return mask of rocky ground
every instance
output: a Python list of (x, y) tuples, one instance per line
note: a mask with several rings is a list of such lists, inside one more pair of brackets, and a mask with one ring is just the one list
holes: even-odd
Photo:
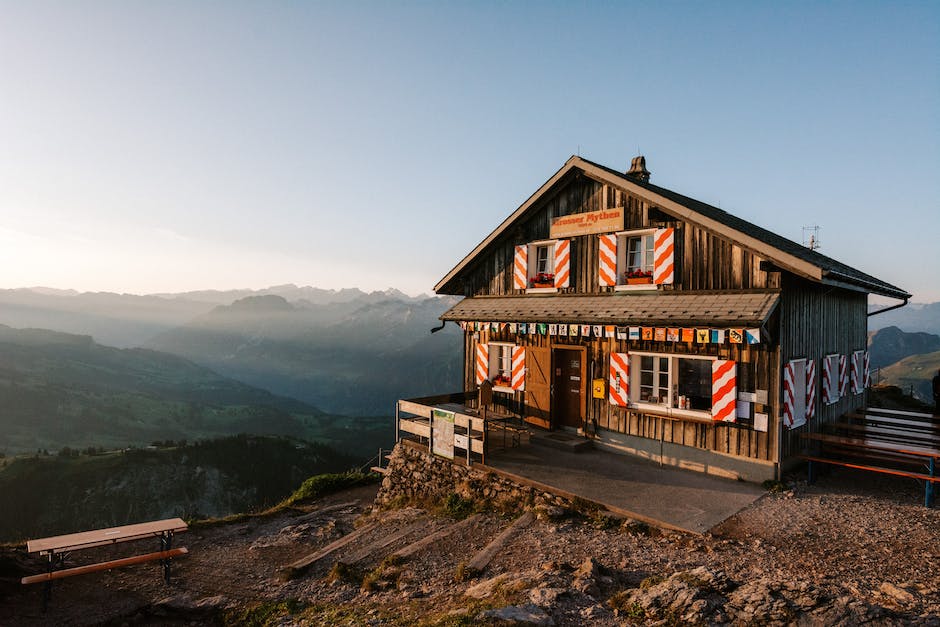
[[(521, 624), (566, 625), (683, 624), (940, 625), (940, 509), (924, 509), (922, 488), (912, 482), (839, 469), (809, 487), (794, 477), (785, 491), (769, 494), (702, 537), (661, 531), (636, 522), (611, 519), (600, 514), (549, 511), (515, 534), (481, 573), (466, 568), (472, 557), (512, 522), (509, 516), (485, 513), (477, 522), (402, 561), (388, 557), (392, 552), (455, 522), (449, 514), (465, 515), (470, 503), (455, 501), (446, 506), (372, 511), (376, 487), (357, 488), (275, 514), (216, 526), (197, 526), (178, 539), (191, 553), (175, 563), (171, 585), (164, 585), (154, 564), (69, 578), (56, 584), (50, 610), (41, 612), (39, 586), (20, 586), (19, 576), (41, 571), (43, 565), (12, 549), (0, 553), (0, 625), (276, 624), (421, 625)], [(365, 529), (358, 540), (288, 580), (279, 569), (356, 529)]]

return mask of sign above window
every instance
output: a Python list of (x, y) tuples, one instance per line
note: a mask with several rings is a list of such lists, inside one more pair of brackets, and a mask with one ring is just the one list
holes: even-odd
[(624, 228), (624, 207), (615, 208), (583, 213), (570, 214), (553, 219), (550, 230), (550, 237), (555, 238), (581, 235), (605, 233), (619, 231)]

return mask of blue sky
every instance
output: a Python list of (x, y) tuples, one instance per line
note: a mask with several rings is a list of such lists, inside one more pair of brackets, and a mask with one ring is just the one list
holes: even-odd
[(574, 153), (622, 169), (638, 151), (646, 155), (654, 183), (703, 200), (800, 242), (804, 225), (819, 224), (822, 252), (906, 289), (920, 302), (940, 300), (940, 6), (937, 2), (823, 3), (290, 2), (29, 2), (0, 2), (0, 288), (38, 286), (138, 293), (208, 288), (259, 287), (281, 283), (425, 292)]

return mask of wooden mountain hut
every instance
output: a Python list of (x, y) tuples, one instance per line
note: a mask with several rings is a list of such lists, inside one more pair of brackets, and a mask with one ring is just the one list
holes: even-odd
[(644, 157), (636, 157), (626, 173), (574, 156), (436, 284), (436, 293), (465, 297), (441, 317), (464, 329), (465, 391), (491, 385), (493, 397), (534, 428), (584, 435), (598, 445), (686, 468), (756, 481), (777, 477), (799, 451), (798, 434), (864, 405), (870, 379), (866, 346), (869, 293), (906, 301), (911, 296), (901, 289), (715, 207), (651, 183)]

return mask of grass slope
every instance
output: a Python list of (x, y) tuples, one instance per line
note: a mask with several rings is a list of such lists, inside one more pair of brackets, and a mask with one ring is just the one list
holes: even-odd
[(176, 516), (188, 519), (224, 516), (235, 513), (263, 510), (297, 494), (296, 490), (311, 476), (348, 470), (356, 461), (324, 445), (287, 438), (242, 435), (200, 442), (180, 447), (141, 449), (92, 455), (65, 454), (0, 460), (0, 492), (8, 506), (0, 518), (0, 541), (12, 541)]

